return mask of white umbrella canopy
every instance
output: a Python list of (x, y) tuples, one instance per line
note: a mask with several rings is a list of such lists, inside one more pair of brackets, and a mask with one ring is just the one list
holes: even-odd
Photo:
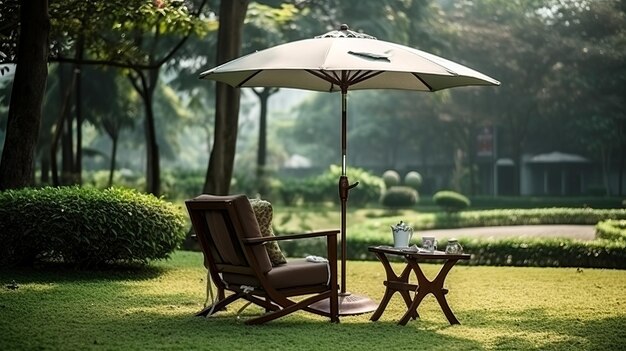
[[(359, 37), (357, 32), (355, 36), (333, 37), (326, 36), (287, 43), (256, 52), (231, 61), (202, 73), (199, 77), (223, 82), (235, 87), (281, 87), (326, 92), (341, 91), (343, 87), (350, 90), (375, 89), (391, 89), (425, 91), (435, 91), (453, 87), (475, 85), (500, 85), (498, 81), (481, 73), (446, 59), (410, 47), (366, 37)], [(340, 32), (354, 33), (346, 29)]]
[[(238, 58), (201, 73), (200, 78), (222, 82), (235, 87), (282, 87), (324, 92), (341, 92), (342, 98), (341, 128), (342, 174), (339, 180), (339, 195), (341, 202), (341, 287), (339, 315), (350, 315), (370, 312), (377, 308), (377, 304), (365, 297), (352, 295), (346, 291), (346, 219), (348, 192), (359, 183), (350, 185), (346, 175), (347, 127), (347, 90), (380, 89), (410, 90), (430, 92), (460, 86), (498, 86), (500, 82), (472, 69), (429, 53), (405, 46), (380, 40), (368, 35), (349, 30), (347, 25), (341, 25), (340, 29), (314, 38), (291, 42), (276, 46)], [(318, 304), (313, 308), (328, 309)]]

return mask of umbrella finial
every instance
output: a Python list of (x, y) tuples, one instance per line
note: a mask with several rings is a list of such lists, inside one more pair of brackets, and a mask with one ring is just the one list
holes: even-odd
[(362, 33), (357, 32), (350, 30), (348, 24), (341, 24), (338, 30), (334, 30), (329, 32), (322, 35), (317, 36), (314, 38), (359, 38), (372, 39), (376, 39), (375, 37)]

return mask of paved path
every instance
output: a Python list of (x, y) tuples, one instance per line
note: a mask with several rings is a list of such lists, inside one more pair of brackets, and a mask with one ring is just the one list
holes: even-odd
[(422, 236), (429, 235), (435, 236), (437, 239), (446, 238), (475, 237), (496, 239), (501, 238), (519, 237), (523, 238), (532, 237), (557, 238), (570, 238), (584, 240), (591, 240), (595, 239), (595, 225), (523, 225), (521, 226), (507, 226), (485, 227), (450, 229), (424, 230), (415, 232), (418, 238)]

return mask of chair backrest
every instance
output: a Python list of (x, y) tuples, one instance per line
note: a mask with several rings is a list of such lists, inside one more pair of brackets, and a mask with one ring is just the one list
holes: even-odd
[(210, 269), (214, 269), (218, 272), (223, 272), (254, 275), (251, 267), (256, 266), (262, 274), (268, 272), (273, 268), (264, 245), (254, 245), (251, 250), (246, 251), (241, 240), (245, 238), (254, 238), (261, 237), (259, 226), (249, 201), (245, 195), (218, 196), (205, 194), (187, 201), (186, 204), (192, 223), (205, 257), (205, 266)]

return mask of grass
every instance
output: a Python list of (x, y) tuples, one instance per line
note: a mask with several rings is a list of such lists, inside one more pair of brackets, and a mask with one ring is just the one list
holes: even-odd
[[(395, 324), (404, 312), (402, 299), (395, 295), (379, 322), (369, 322), (370, 314), (343, 318), (339, 325), (329, 323), (323, 318), (300, 312), (262, 326), (246, 326), (235, 316), (238, 306), (209, 319), (193, 317), (193, 313), (201, 309), (205, 296), (206, 274), (202, 266), (202, 254), (190, 252), (176, 252), (171, 259), (140, 270), (81, 271), (50, 267), (0, 271), (0, 349), (7, 350), (185, 350), (200, 349), (223, 350), (324, 350), (333, 349), (356, 350), (394, 349), (475, 350), (492, 349), (613, 350), (626, 344), (626, 271), (587, 269), (581, 272), (574, 269), (457, 266), (450, 272), (446, 283), (450, 305), (462, 325), (450, 326), (432, 296), (427, 297), (420, 307), (421, 318), (402, 327)], [(379, 300), (383, 293), (384, 270), (378, 262), (350, 261), (348, 265), (348, 290)], [(428, 263), (423, 269), (432, 278), (440, 267)], [(250, 307), (243, 312), (242, 319), (261, 312), (258, 308)], [(20, 288), (13, 290), (6, 288), (14, 279)]]

